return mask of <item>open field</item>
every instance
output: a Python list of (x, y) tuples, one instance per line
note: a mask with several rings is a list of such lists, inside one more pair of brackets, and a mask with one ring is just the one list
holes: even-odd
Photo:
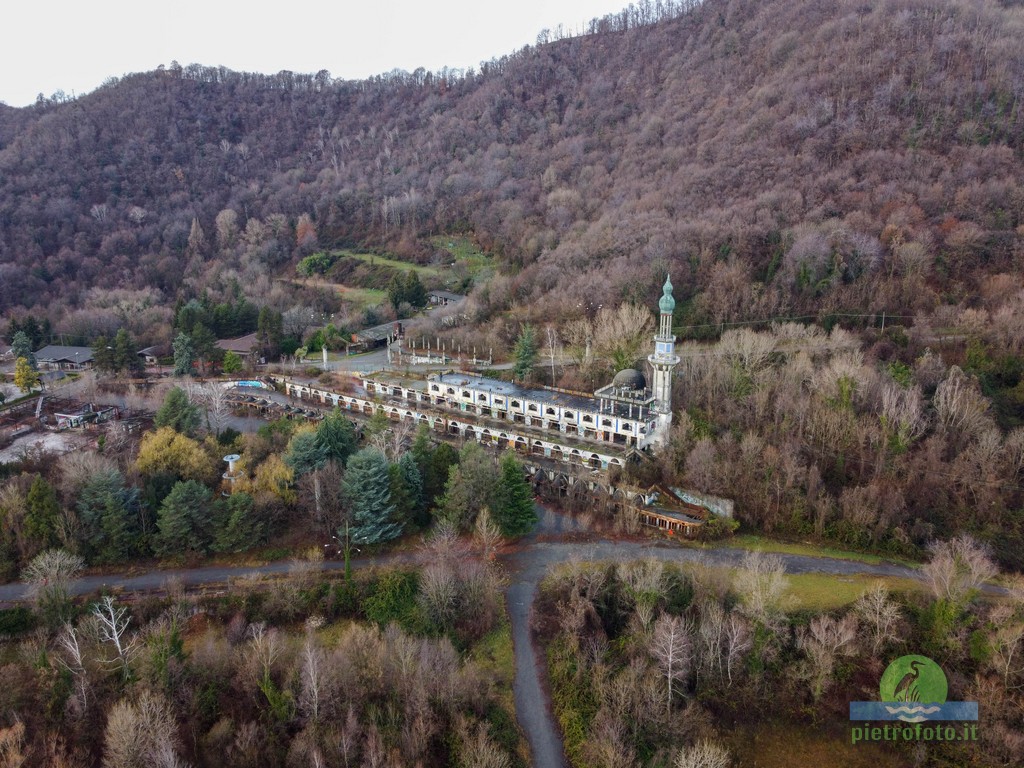
[(806, 543), (781, 542), (750, 534), (741, 534), (721, 542), (727, 546), (767, 552), (839, 559), (870, 564), (880, 564), (889, 562), (896, 563), (913, 568), (920, 567), (917, 563), (897, 558), (889, 558), (867, 553), (837, 549)]
[(376, 266), (384, 266), (405, 272), (411, 270), (422, 276), (437, 276), (441, 274), (441, 268), (433, 266), (424, 266), (402, 261), (371, 253), (362, 253), (346, 250), (338, 250), (330, 252), (338, 258), (348, 258), (358, 260)]
[(440, 235), (430, 238), (431, 244), (438, 248), (443, 249), (451, 253), (457, 262), (463, 262), (472, 271), (491, 265), (491, 257), (480, 249), (471, 238), (464, 236), (450, 236)]
[(387, 296), (386, 291), (368, 288), (352, 287), (339, 283), (327, 281), (319, 277), (305, 278), (275, 278), (279, 281), (295, 285), (322, 288), (336, 291), (343, 300), (357, 305), (362, 308), (379, 305), (386, 301)]
[(883, 582), (891, 592), (912, 592), (924, 589), (924, 585), (912, 579), (903, 578), (860, 575), (841, 576), (828, 574), (793, 574), (788, 576), (789, 582), (787, 593), (794, 609), (817, 610), (831, 610), (854, 602), (877, 582)]

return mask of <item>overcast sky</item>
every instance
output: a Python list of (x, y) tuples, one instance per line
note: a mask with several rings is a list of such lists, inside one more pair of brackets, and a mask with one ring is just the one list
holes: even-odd
[(92, 91), (110, 77), (152, 69), (175, 60), (183, 66), (193, 63), (261, 73), (330, 71), (333, 77), (356, 79), (396, 69), (468, 67), (534, 43), (539, 31), (562, 24), (573, 31), (590, 19), (622, 9), (630, 0), (390, 0), (315, 0), (228, 2), (221, 0), (173, 0), (159, 3), (122, 0), (51, 0), (9, 0), (0, 16), (0, 100), (14, 107), (33, 103), (39, 93), (49, 96), (58, 90), (79, 95)]

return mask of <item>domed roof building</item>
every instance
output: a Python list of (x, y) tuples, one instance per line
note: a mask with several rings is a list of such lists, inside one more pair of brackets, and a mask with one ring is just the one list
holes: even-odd
[(633, 390), (642, 390), (646, 389), (646, 380), (642, 372), (636, 369), (622, 369), (614, 376), (612, 384), (617, 388)]

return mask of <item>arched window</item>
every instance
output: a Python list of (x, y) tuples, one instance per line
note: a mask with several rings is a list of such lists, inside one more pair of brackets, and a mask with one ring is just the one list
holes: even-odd
[(538, 407), (534, 404), (530, 404), (527, 409), (532, 412), (536, 412), (538, 411)]
[(546, 410), (546, 414), (549, 415), (555, 415), (556, 413), (555, 409), (549, 406)]

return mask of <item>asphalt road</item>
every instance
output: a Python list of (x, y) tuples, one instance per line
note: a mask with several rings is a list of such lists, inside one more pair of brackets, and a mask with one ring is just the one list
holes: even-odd
[[(528, 738), (535, 768), (564, 768), (566, 764), (561, 736), (551, 710), (544, 681), (546, 677), (541, 650), (534, 647), (530, 630), (530, 619), (539, 583), (550, 567), (571, 559), (588, 560), (627, 561), (651, 557), (670, 562), (696, 562), (725, 567), (738, 565), (747, 550), (725, 548), (694, 549), (661, 542), (601, 540), (583, 530), (576, 521), (538, 505), (540, 520), (536, 531), (500, 559), (508, 571), (507, 603), (514, 647), (515, 666), (514, 695), (517, 717)], [(291, 566), (289, 562), (276, 562), (258, 567), (211, 567), (159, 570), (136, 574), (91, 575), (77, 580), (69, 587), (73, 595), (89, 594), (102, 588), (126, 592), (161, 591), (171, 580), (187, 587), (225, 583), (248, 574), (285, 575)], [(820, 573), (840, 575), (870, 575), (920, 578), (920, 574), (912, 569), (892, 564), (871, 565), (858, 562), (821, 557), (781, 555), (789, 573)], [(354, 568), (417, 562), (417, 554), (402, 553), (352, 559)], [(0, 585), (0, 603), (14, 603), (26, 599), (27, 588), (23, 583)], [(341, 560), (329, 560), (324, 563), (324, 570), (336, 571), (345, 568)]]

